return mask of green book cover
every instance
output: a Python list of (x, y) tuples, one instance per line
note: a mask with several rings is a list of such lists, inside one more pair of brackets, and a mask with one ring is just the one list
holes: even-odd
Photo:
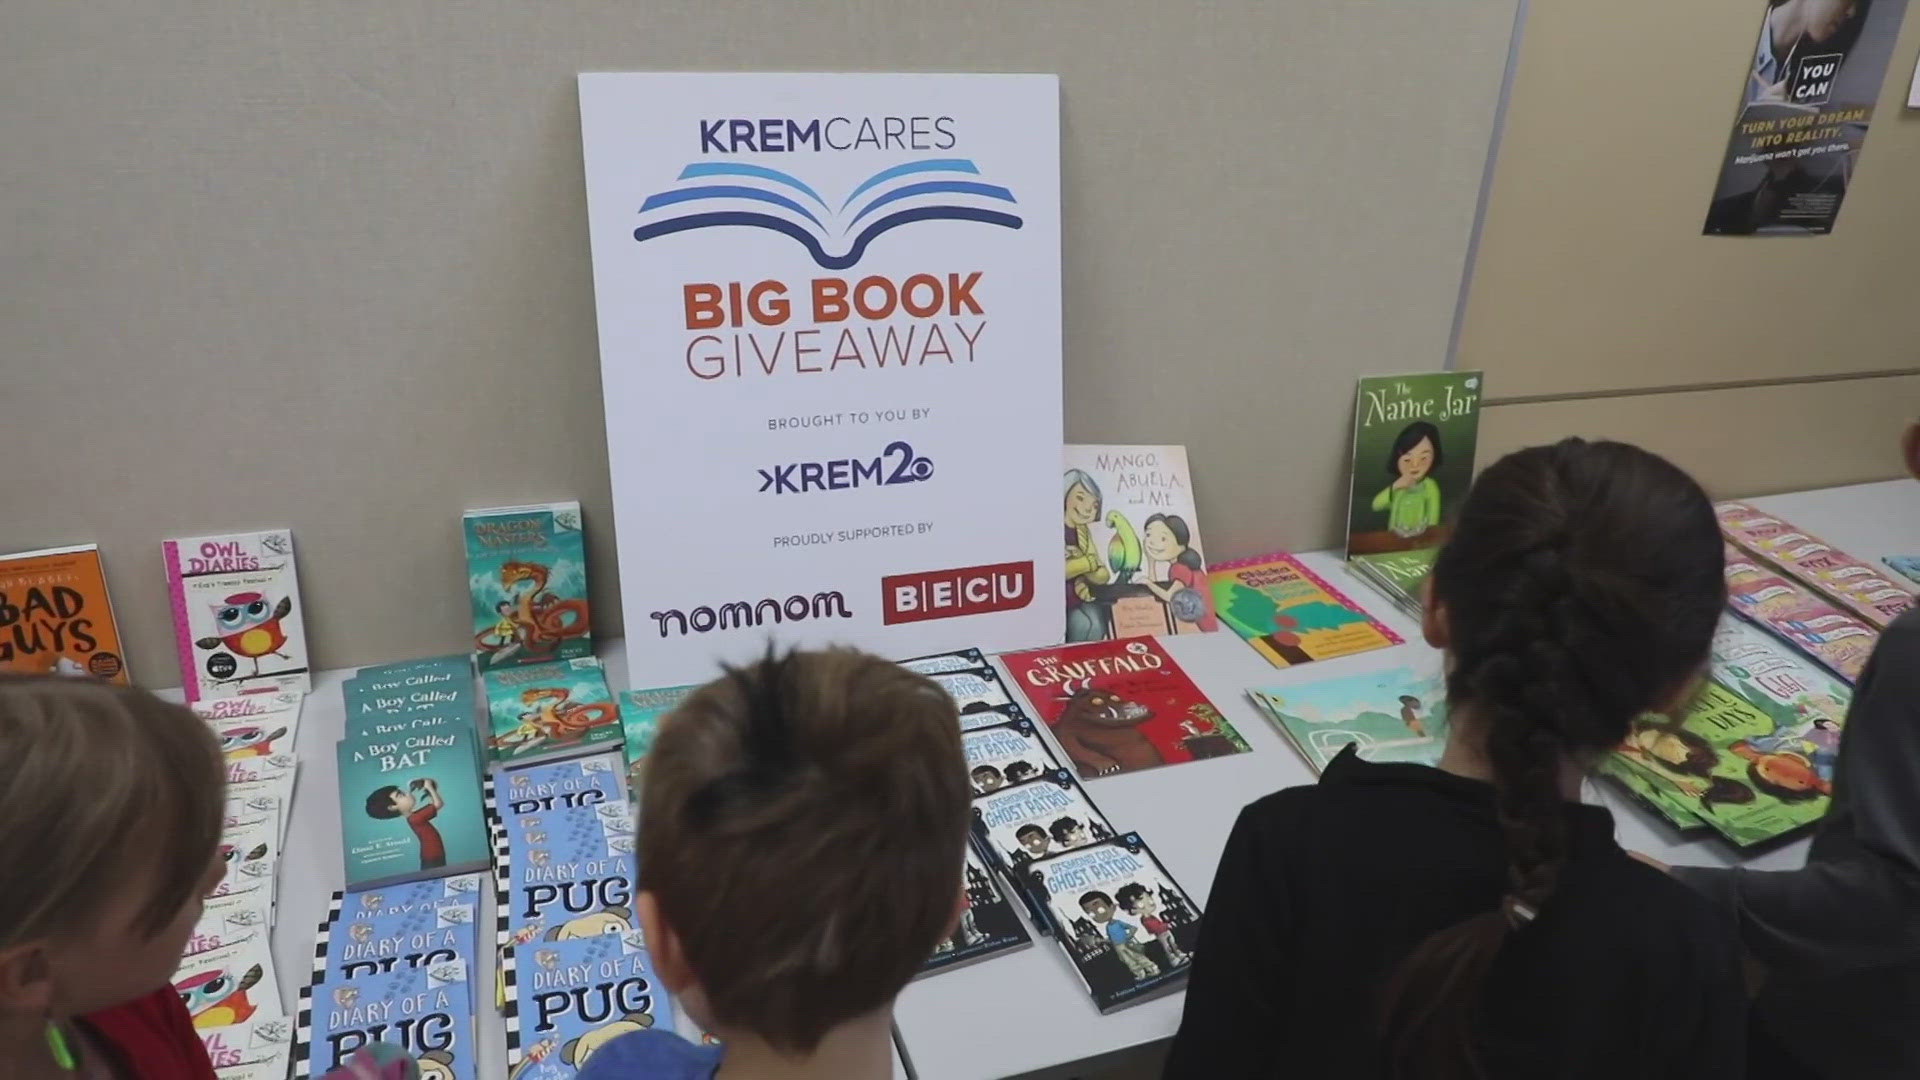
[(1832, 755), (1822, 752), (1829, 741), (1837, 752), (1838, 730), (1815, 724), (1826, 719), (1779, 701), (1743, 679), (1719, 668), (1678, 722), (1652, 713), (1636, 721), (1617, 755), (1660, 780), (1681, 799), (1692, 813), (1736, 845), (1746, 846), (1782, 837), (1822, 818), (1830, 803)]
[(482, 679), (486, 687), (489, 732), (487, 746), (493, 761), (512, 763), (612, 747), (623, 738), (619, 708), (609, 690), (599, 661), (591, 656), (553, 663), (499, 668), (488, 672)]
[(687, 698), (699, 685), (681, 686), (622, 692), (618, 697), (624, 740), (624, 752), (630, 780), (637, 775), (637, 768), (650, 749), (657, 734), (660, 719)]
[(471, 771), (476, 780), (484, 774), (487, 764), (483, 743), (478, 736), (470, 707), (446, 710), (409, 712), (397, 714), (382, 713), (364, 717), (349, 729), (348, 741), (358, 742), (381, 741), (427, 733), (444, 734), (455, 731), (463, 735), (463, 743), (472, 758)]
[(399, 882), (473, 872), (489, 866), (490, 849), (479, 782), (474, 771), (475, 756), (472, 731), (449, 727), (341, 740), (336, 747), (346, 883), (350, 891)]
[(592, 655), (585, 547), (580, 509), (577, 501), (470, 511), (463, 520), (473, 614), (474, 656), (482, 670), (515, 664), (538, 663)]
[(1445, 372), (1365, 378), (1359, 381), (1356, 403), (1346, 557), (1437, 547), (1442, 543), (1473, 478), (1482, 383), (1481, 372)]
[(464, 708), (471, 716), (474, 699), (474, 684), (470, 672), (463, 670), (423, 671), (405, 675), (386, 676), (375, 679), (357, 677), (344, 684), (342, 689), (350, 730), (362, 719), (378, 715), (391, 715)]
[(1438, 762), (1446, 742), (1446, 711), (1444, 677), (1438, 669), (1401, 668), (1248, 692), (1303, 755), (1317, 774), (1351, 743), (1362, 758), (1377, 762), (1413, 762), (1432, 765)]

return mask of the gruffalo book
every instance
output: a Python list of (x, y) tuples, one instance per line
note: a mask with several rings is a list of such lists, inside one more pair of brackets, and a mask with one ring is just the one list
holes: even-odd
[(1082, 777), (1091, 778), (1174, 763), (1247, 752), (1249, 746), (1156, 640), (1138, 638), (1079, 644), (1003, 656), (1008, 671)]

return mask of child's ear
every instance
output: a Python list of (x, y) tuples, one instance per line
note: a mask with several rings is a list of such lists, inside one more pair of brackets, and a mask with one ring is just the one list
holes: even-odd
[(635, 899), (635, 906), (646, 944), (651, 955), (656, 972), (669, 991), (675, 994), (682, 994), (697, 981), (675, 932), (662, 918), (657, 899), (650, 891), (642, 891)]
[(43, 942), (30, 942), (0, 952), (0, 1012), (25, 1016), (45, 1016), (49, 1011), (53, 994), (51, 965)]

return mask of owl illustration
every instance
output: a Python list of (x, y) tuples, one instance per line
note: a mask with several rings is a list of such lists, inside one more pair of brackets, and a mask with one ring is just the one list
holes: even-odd
[(221, 736), (222, 748), (228, 760), (232, 760), (245, 757), (269, 755), (273, 753), (272, 741), (285, 737), (287, 730), (284, 726), (270, 732), (256, 725), (227, 729)]
[(252, 1016), (257, 1007), (248, 999), (248, 992), (262, 980), (264, 972), (260, 965), (254, 965), (237, 980), (223, 970), (204, 973), (177, 984), (176, 989), (192, 1019), (193, 1026), (202, 1029), (221, 1027), (243, 1022)]
[(225, 648), (239, 656), (251, 659), (254, 663), (253, 676), (259, 676), (259, 660), (268, 654), (291, 660), (281, 649), (288, 640), (280, 622), (291, 612), (292, 600), (290, 596), (271, 604), (263, 594), (254, 591), (230, 595), (223, 603), (211, 605), (218, 635), (196, 639), (196, 646), (203, 649)]

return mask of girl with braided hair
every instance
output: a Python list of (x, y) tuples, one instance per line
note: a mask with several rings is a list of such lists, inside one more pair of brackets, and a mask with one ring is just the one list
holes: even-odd
[(1503, 457), (1476, 481), (1432, 573), (1422, 626), (1428, 643), (1445, 652), (1450, 733), (1440, 767), (1365, 762), (1350, 747), (1326, 766), (1318, 785), (1280, 791), (1245, 808), (1226, 843), (1202, 921), (1183, 1022), (1167, 1064), (1167, 1077), (1316, 1076), (1351, 1078), (1735, 1078), (1744, 1074), (1745, 996), (1732, 928), (1688, 890), (1619, 848), (1608, 811), (1577, 801), (1586, 767), (1624, 739), (1636, 715), (1683, 706), (1704, 667), (1725, 596), (1721, 540), (1709, 500), (1694, 481), (1664, 459), (1628, 445), (1572, 439)]

